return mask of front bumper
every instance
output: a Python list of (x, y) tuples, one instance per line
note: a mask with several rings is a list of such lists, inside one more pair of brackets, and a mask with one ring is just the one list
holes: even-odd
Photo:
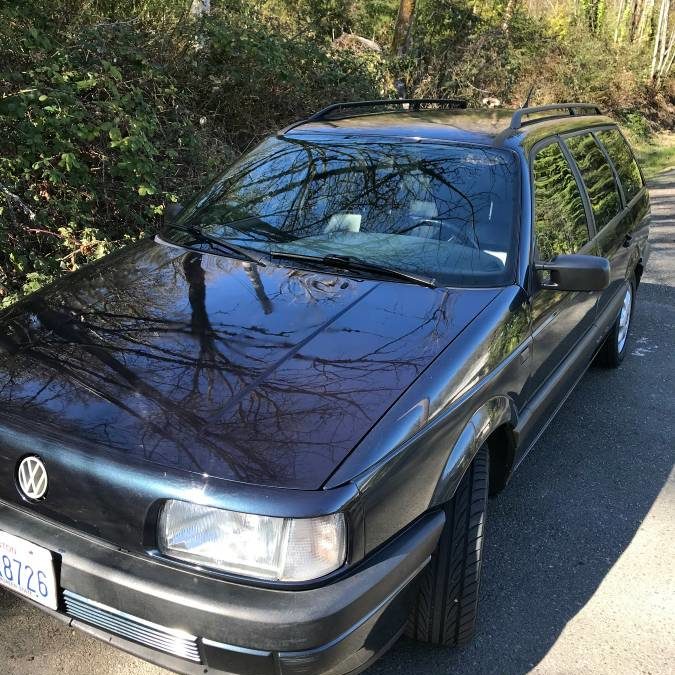
[[(281, 590), (245, 585), (178, 568), (160, 560), (134, 554), (53, 523), (0, 501), (0, 529), (49, 549), (56, 554), (56, 565), (62, 591), (58, 613), (45, 610), (81, 629), (135, 655), (178, 672), (194, 674), (207, 672), (241, 675), (340, 675), (361, 671), (397, 638), (405, 623), (413, 597), (416, 578), (428, 562), (444, 524), (443, 512), (429, 514), (369, 557), (348, 574), (324, 586), (306, 590)], [(190, 658), (171, 654), (173, 643), (165, 633), (177, 636), (180, 652)]]

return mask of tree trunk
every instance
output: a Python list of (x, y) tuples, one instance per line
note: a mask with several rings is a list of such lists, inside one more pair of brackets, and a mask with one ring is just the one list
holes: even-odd
[(665, 36), (663, 35), (664, 25), (667, 20), (667, 2), (669, 6), (669, 0), (662, 0), (656, 30), (654, 36), (654, 46), (651, 66), (650, 71), (650, 78), (652, 81), (656, 80), (656, 76), (659, 64), (659, 58), (662, 52), (662, 43)]
[(392, 46), (392, 53), (398, 57), (404, 56), (408, 51), (410, 47), (411, 30), (413, 22), (416, 5), (416, 0), (400, 0), (399, 10), (394, 35)]
[(618, 7), (616, 21), (614, 34), (613, 38), (615, 43), (619, 42), (619, 38), (621, 33), (621, 28), (623, 21), (623, 15), (625, 11), (626, 0), (621, 0)]
[(667, 6), (665, 11), (665, 15), (663, 31), (663, 36), (656, 75), (657, 83), (660, 84), (669, 74), (675, 55), (673, 52), (675, 45), (675, 27), (671, 32), (670, 38), (668, 38), (668, 21), (670, 6), (670, 0), (667, 0)]
[(661, 79), (667, 78), (672, 68), (675, 61), (675, 29), (672, 29), (671, 37), (663, 69), (660, 75)]
[(630, 43), (634, 41), (638, 30), (638, 26), (643, 12), (644, 2), (643, 0), (633, 0), (631, 5), (630, 22), (628, 29), (628, 34)]
[(660, 76), (662, 69), (663, 69), (668, 37), (668, 23), (670, 8), (670, 0), (662, 0), (663, 14), (663, 23), (661, 31), (661, 43), (659, 52), (658, 75)]
[(647, 26), (651, 24), (652, 15), (654, 10), (654, 0), (645, 0), (638, 22), (637, 37), (637, 41), (641, 44), (644, 40), (647, 33)]
[[(416, 0), (400, 0), (399, 10), (392, 45), (392, 52), (395, 57), (402, 57), (406, 55), (410, 48), (411, 38), (411, 32), (416, 6)], [(395, 80), (395, 87), (400, 98), (406, 98), (406, 86), (403, 78), (399, 76)]]

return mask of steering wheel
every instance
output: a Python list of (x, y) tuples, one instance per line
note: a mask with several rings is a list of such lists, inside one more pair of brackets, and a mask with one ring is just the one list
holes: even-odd
[(432, 226), (438, 228), (438, 240), (441, 241), (441, 234), (442, 230), (447, 228), (451, 231), (451, 235), (446, 241), (450, 242), (454, 240), (467, 245), (474, 245), (475, 243), (465, 230), (465, 229), (453, 224), (431, 219), (422, 219), (414, 224), (396, 231), (397, 234), (405, 234), (421, 226)]
[(439, 221), (431, 219), (422, 219), (411, 225), (398, 230), (396, 230), (396, 234), (405, 234), (420, 227), (425, 226), (430, 226), (438, 228), (438, 237), (439, 241), (442, 227), (442, 223)]

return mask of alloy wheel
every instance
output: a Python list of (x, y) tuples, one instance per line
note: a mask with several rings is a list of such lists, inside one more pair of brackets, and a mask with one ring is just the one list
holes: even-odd
[(632, 300), (632, 286), (629, 285), (625, 294), (619, 318), (619, 324), (617, 334), (617, 344), (618, 352), (622, 353), (624, 349), (628, 333), (631, 318)]

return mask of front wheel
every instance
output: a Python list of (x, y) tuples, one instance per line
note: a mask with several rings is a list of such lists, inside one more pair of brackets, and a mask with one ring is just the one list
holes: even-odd
[(635, 281), (631, 279), (625, 291), (623, 302), (618, 316), (614, 324), (610, 330), (602, 347), (598, 355), (598, 361), (606, 367), (615, 368), (619, 366), (625, 357), (628, 336), (633, 312), (635, 296)]
[(464, 476), (453, 499), (445, 507), (446, 523), (437, 548), (422, 576), (417, 598), (409, 619), (407, 634), (413, 639), (437, 645), (460, 646), (470, 641), (474, 634), (478, 605), (478, 596), (489, 484), (489, 452), (487, 446), (483, 446), (478, 452), (472, 464)]

